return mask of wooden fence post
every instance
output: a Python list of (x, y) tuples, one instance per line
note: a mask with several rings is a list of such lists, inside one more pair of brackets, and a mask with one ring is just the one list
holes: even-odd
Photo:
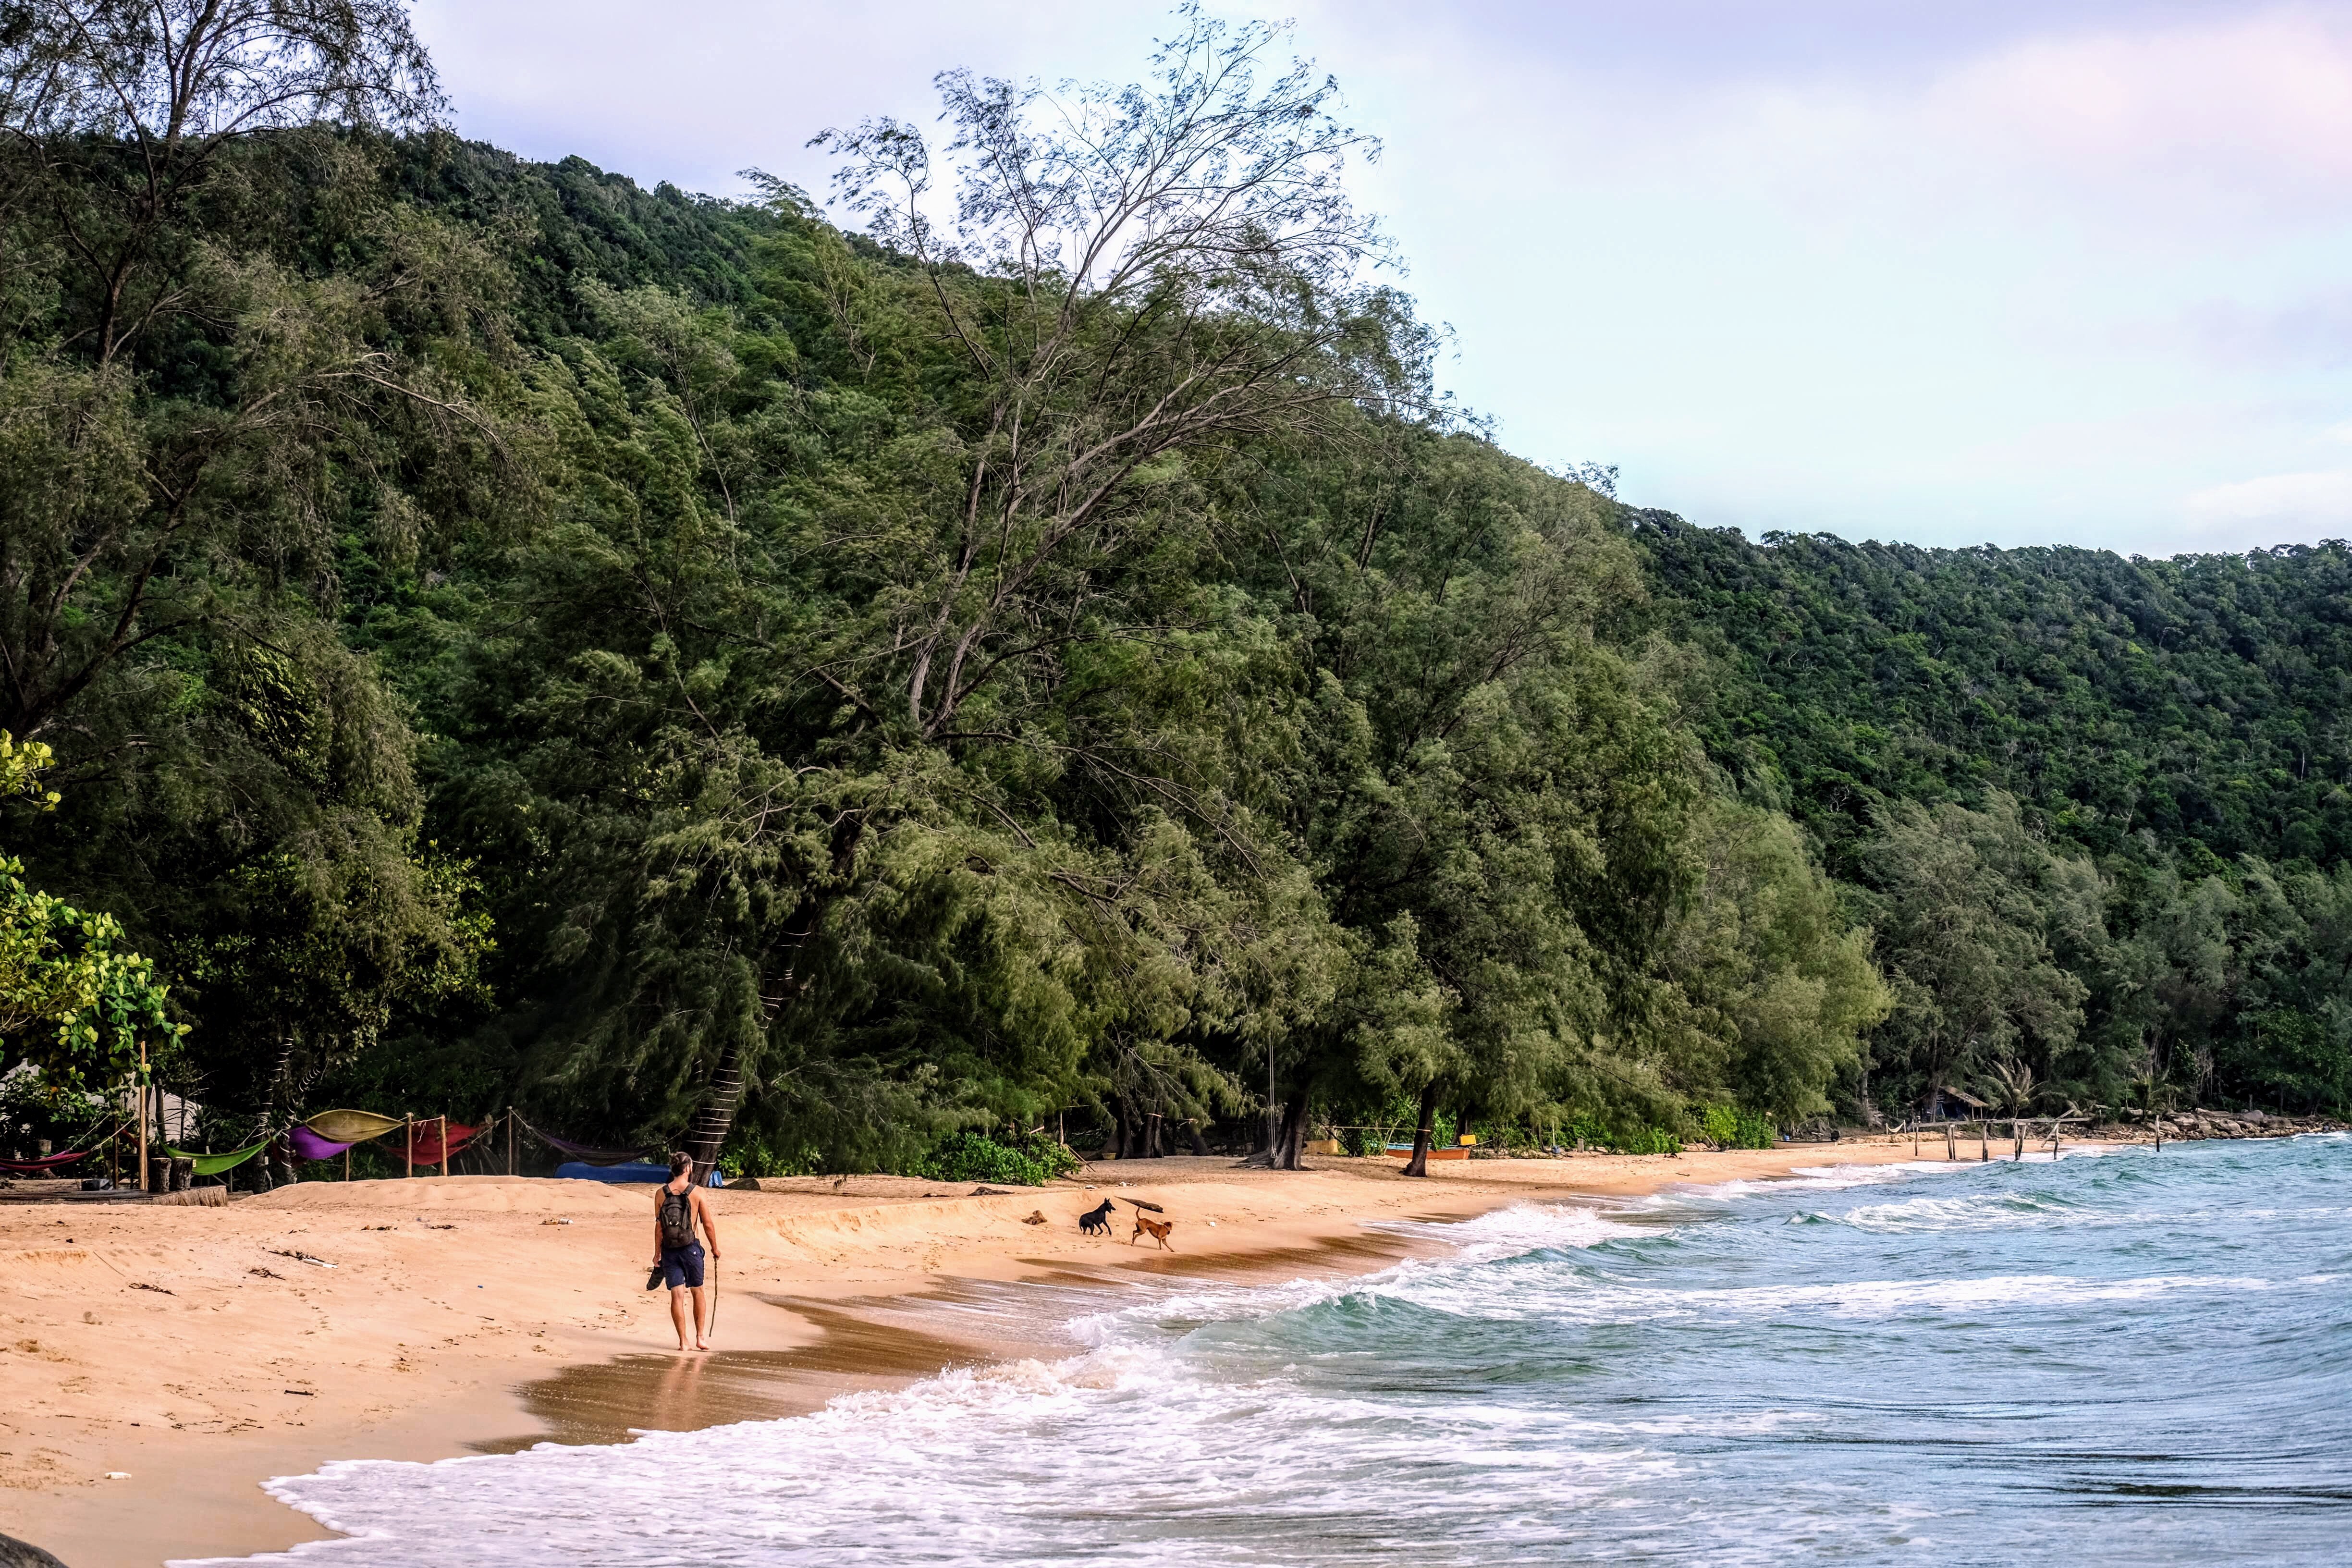
[(138, 1135), (139, 1161), (137, 1191), (150, 1192), (148, 1145), (148, 1098), (146, 1090), (147, 1059), (145, 1045), (143, 1039), (139, 1041), (138, 1089)]

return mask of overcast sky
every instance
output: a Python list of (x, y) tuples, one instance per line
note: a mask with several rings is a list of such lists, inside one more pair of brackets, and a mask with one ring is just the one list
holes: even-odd
[[(2352, 6), (2061, 0), (1619, 0), (1618, 4), (1313, 0), (1228, 16), (1296, 15), (1296, 47), (1339, 77), (1351, 121), (1384, 139), (1387, 154), (1357, 185), (1401, 241), (1424, 314), (1456, 329), (1446, 384), (1496, 421), (1503, 444), (1543, 463), (1619, 463), (1622, 495), (1703, 522), (1942, 544), (2074, 542), (2158, 555), (2352, 535)], [(1134, 79), (1168, 16), (1162, 6), (1067, 0), (824, 6), (772, 0), (419, 0), (416, 14), (467, 133), (542, 159), (575, 153), (640, 180), (730, 195), (755, 164), (823, 194), (828, 169), (807, 139), (878, 111), (929, 121), (933, 73), (958, 64), (997, 75)]]

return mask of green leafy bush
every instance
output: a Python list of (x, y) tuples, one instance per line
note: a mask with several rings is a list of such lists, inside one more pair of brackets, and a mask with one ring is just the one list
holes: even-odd
[(911, 1173), (933, 1180), (1042, 1186), (1054, 1178), (1076, 1172), (1080, 1163), (1076, 1155), (1061, 1144), (1039, 1140), (1012, 1146), (974, 1131), (961, 1131), (945, 1140), (917, 1163)]
[(716, 1163), (730, 1182), (747, 1177), (784, 1177), (816, 1173), (822, 1166), (815, 1150), (805, 1146), (796, 1149), (782, 1146), (738, 1124)]
[(1707, 1106), (1699, 1118), (1699, 1135), (1719, 1149), (1760, 1149), (1771, 1147), (1777, 1142), (1777, 1130), (1768, 1119), (1747, 1109), (1730, 1105)]
[(1613, 1152), (1632, 1154), (1679, 1154), (1683, 1146), (1680, 1139), (1664, 1127), (1647, 1126), (1614, 1135), (1606, 1145)]
[(20, 1157), (32, 1157), (40, 1141), (47, 1140), (58, 1152), (81, 1145), (80, 1140), (97, 1131), (109, 1119), (110, 1108), (106, 1100), (80, 1089), (52, 1082), (28, 1070), (0, 1078), (0, 1148), (14, 1149)]
[(1570, 1146), (1581, 1145), (1616, 1153), (1633, 1154), (1678, 1154), (1683, 1147), (1681, 1140), (1664, 1127), (1612, 1125), (1589, 1113), (1579, 1113), (1569, 1119), (1560, 1131)]

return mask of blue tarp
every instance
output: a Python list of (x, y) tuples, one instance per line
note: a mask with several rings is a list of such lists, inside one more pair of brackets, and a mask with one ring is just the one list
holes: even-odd
[(667, 1183), (669, 1178), (668, 1167), (646, 1163), (637, 1163), (609, 1165), (594, 1165), (580, 1162), (568, 1162), (558, 1166), (555, 1173), (557, 1177), (620, 1184), (659, 1184)]
[[(558, 1166), (554, 1173), (558, 1178), (579, 1179), (617, 1184), (666, 1184), (669, 1179), (668, 1167), (647, 1163), (594, 1165), (581, 1162), (568, 1162)], [(713, 1171), (710, 1185), (717, 1186), (722, 1184), (718, 1173)]]

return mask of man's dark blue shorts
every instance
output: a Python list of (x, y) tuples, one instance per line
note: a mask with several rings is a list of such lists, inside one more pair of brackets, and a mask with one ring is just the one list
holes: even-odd
[(700, 1289), (704, 1283), (705, 1253), (702, 1246), (698, 1242), (682, 1248), (666, 1248), (661, 1252), (660, 1262), (668, 1287), (673, 1289), (684, 1287)]

